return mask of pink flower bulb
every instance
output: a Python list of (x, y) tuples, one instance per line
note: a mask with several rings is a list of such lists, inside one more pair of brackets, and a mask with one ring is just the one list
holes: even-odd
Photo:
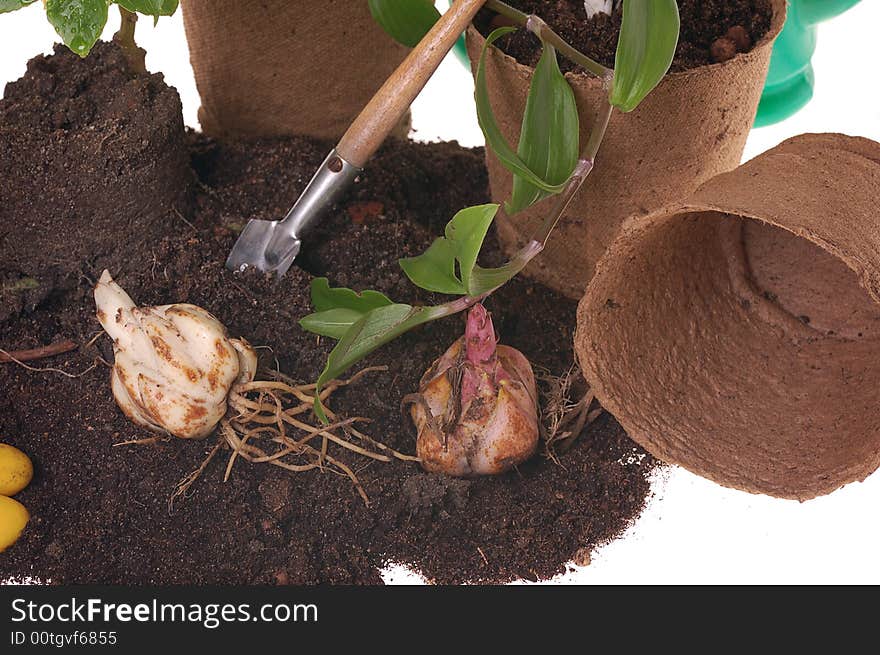
[(412, 397), (411, 415), (418, 430), (417, 453), (425, 470), (460, 477), (500, 474), (531, 457), (537, 448), (538, 434), (537, 394), (533, 371), (526, 357), (514, 348), (498, 345), (490, 315), (480, 303), (469, 311), (465, 333), (432, 365), (421, 379), (419, 392)]

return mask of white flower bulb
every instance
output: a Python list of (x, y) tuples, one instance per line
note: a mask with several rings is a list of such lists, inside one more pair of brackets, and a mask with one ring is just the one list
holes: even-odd
[(98, 320), (114, 343), (115, 360), (111, 376), (111, 387), (118, 405), (132, 421), (151, 430), (167, 432), (181, 438), (192, 439), (208, 436), (226, 412), (227, 398), (234, 385), (252, 381), (256, 371), (257, 359), (255, 351), (244, 339), (230, 339), (224, 326), (212, 315), (200, 307), (189, 304), (138, 307), (105, 270), (94, 290)]

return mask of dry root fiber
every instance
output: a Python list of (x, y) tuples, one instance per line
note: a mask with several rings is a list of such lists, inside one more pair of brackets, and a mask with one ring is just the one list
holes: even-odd
[(365, 503), (369, 505), (369, 499), (353, 468), (338, 455), (344, 451), (364, 461), (388, 462), (394, 459), (418, 461), (416, 457), (403, 454), (377, 441), (356, 427), (370, 421), (360, 417), (341, 419), (326, 404), (331, 395), (340, 388), (351, 384), (370, 372), (386, 370), (384, 366), (364, 369), (349, 379), (332, 381), (322, 388), (321, 395), (330, 424), (324, 425), (313, 419), (315, 384), (299, 384), (278, 372), (271, 375), (277, 379), (248, 382), (234, 387), (228, 398), (228, 412), (219, 425), (219, 439), (199, 468), (180, 481), (169, 500), (169, 509), (173, 508), (174, 502), (184, 496), (224, 445), (231, 450), (225, 469), (224, 481), (228, 480), (238, 458), (254, 464), (268, 464), (296, 473), (317, 470), (348, 477)]
[(577, 365), (573, 365), (566, 373), (560, 376), (553, 375), (548, 371), (542, 371), (538, 373), (539, 391), (541, 398), (541, 420), (539, 425), (546, 456), (559, 464), (558, 455), (565, 453), (582, 434), (586, 428), (601, 415), (604, 410), (595, 401), (595, 395), (586, 383)]

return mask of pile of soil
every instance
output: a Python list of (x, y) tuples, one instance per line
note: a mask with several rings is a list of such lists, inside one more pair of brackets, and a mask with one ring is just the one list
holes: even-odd
[[(0, 578), (34, 576), (57, 583), (166, 584), (181, 583), (380, 583), (380, 567), (391, 561), (410, 565), (440, 583), (544, 578), (563, 571), (568, 560), (617, 535), (639, 514), (650, 491), (649, 476), (656, 464), (607, 415), (594, 422), (557, 464), (542, 455), (504, 477), (464, 481), (426, 474), (415, 464), (396, 461), (389, 464), (350, 459), (372, 503), (367, 507), (346, 478), (316, 471), (295, 474), (266, 465), (237, 464), (228, 483), (222, 483), (226, 457), (215, 458), (187, 496), (169, 514), (168, 499), (178, 481), (197, 467), (215, 443), (170, 439), (149, 445), (112, 446), (119, 441), (150, 437), (125, 419), (111, 398), (108, 369), (102, 364), (77, 378), (0, 363), (0, 438), (30, 454), (37, 470), (33, 483), (18, 497), (33, 515), (21, 539), (0, 558)], [(280, 217), (300, 192), (330, 146), (301, 137), (226, 144), (180, 131), (178, 147), (188, 149), (196, 182), (193, 206), (170, 226), (154, 224), (137, 239), (121, 240), (117, 247), (59, 263), (49, 275), (37, 270), (5, 271), (1, 280), (29, 274), (39, 286), (4, 284), (0, 322), (0, 348), (23, 349), (69, 337), (83, 345), (101, 331), (93, 313), (92, 287), (105, 266), (138, 303), (192, 302), (211, 310), (232, 332), (261, 347), (261, 364), (306, 381), (316, 378), (333, 343), (302, 332), (296, 320), (309, 312), (308, 284), (314, 275), (328, 275), (332, 283), (376, 288), (401, 301), (437, 300), (405, 283), (395, 260), (422, 251), (456, 210), (488, 199), (483, 153), (453, 144), (390, 143), (379, 153), (347, 201), (333, 212), (280, 285), (259, 274), (231, 274), (222, 263), (247, 219)], [(345, 415), (370, 417), (369, 434), (404, 452), (414, 452), (414, 429), (399, 409), (402, 397), (415, 389), (421, 373), (462, 332), (463, 321), (455, 318), (424, 326), (378, 351), (364, 363), (390, 367), (333, 396), (332, 407)], [(533, 363), (559, 375), (571, 367), (575, 304), (527, 280), (515, 280), (488, 301), (503, 342), (522, 349)], [(104, 335), (92, 346), (35, 364), (77, 373), (113, 353)], [(49, 62), (85, 79), (100, 74), (100, 59), (78, 60), (58, 54)], [(6, 217), (6, 231), (40, 219), (21, 201)], [(96, 228), (85, 221), (71, 222), (58, 241), (89, 236)], [(44, 156), (38, 147), (17, 162), (23, 168), (35, 166)], [(85, 174), (72, 162), (67, 175), (74, 181)], [(500, 258), (493, 237), (486, 262)], [(139, 135), (122, 131), (116, 148)], [(0, 262), (7, 260), (9, 245), (0, 245)], [(25, 82), (37, 75), (32, 65)]]
[[(681, 23), (680, 37), (671, 71), (682, 71), (713, 63), (736, 53), (747, 51), (769, 31), (772, 14), (770, 0), (678, 0)], [(507, 0), (508, 4), (527, 13), (538, 15), (565, 40), (580, 51), (608, 67), (613, 67), (622, 17), (622, 2), (616, 1), (611, 15), (599, 13), (587, 19), (583, 0)], [(535, 66), (541, 54), (540, 41), (524, 29), (498, 40), (497, 45), (524, 65)], [(494, 13), (483, 8), (474, 23), (485, 37), (499, 24)], [(726, 38), (731, 28), (742, 28), (748, 36), (748, 40), (738, 37), (739, 47), (732, 52), (725, 52), (724, 43), (716, 43)], [(560, 67), (564, 73), (581, 68), (563, 57), (559, 57)]]
[(68, 270), (91, 256), (118, 251), (126, 242), (142, 240), (157, 230), (168, 230), (188, 208), (191, 178), (186, 147), (180, 137), (184, 130), (179, 95), (165, 84), (161, 75), (137, 75), (131, 72), (120, 49), (101, 42), (91, 52), (88, 67), (78, 66), (79, 57), (65, 47), (57, 46), (55, 55), (31, 59), (25, 77), (7, 85), (0, 107), (0, 216), (0, 244), (5, 254), (2, 266), (46, 270), (60, 264)]

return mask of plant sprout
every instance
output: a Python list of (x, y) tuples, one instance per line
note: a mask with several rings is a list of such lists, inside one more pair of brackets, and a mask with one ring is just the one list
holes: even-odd
[[(514, 177), (513, 191), (504, 208), (512, 214), (552, 195), (557, 199), (526, 245), (499, 268), (484, 268), (476, 264), (480, 249), (500, 205), (488, 204), (465, 208), (456, 213), (443, 232), (422, 255), (400, 260), (400, 266), (412, 283), (423, 289), (459, 297), (437, 306), (416, 306), (395, 302), (379, 292), (331, 288), (326, 277), (313, 280), (311, 291), (314, 312), (299, 322), (305, 330), (338, 340), (317, 382), (315, 412), (323, 422), (329, 421), (320, 402), (320, 388), (384, 344), (419, 325), (464, 311), (478, 304), (511, 279), (542, 251), (556, 224), (593, 167), (613, 110), (632, 111), (655, 88), (671, 66), (677, 43), (680, 24), (676, 0), (623, 0), (623, 18), (613, 71), (569, 45), (537, 16), (526, 14), (498, 0), (487, 0), (485, 6), (531, 32), (541, 41), (543, 51), (532, 77), (517, 150), (508, 145), (493, 115), (485, 78), (485, 52), (495, 41), (517, 28), (501, 26), (487, 37), (476, 71), (475, 96), (478, 119), (488, 146)], [(606, 82), (609, 97), (591, 130), (587, 143), (580, 146), (577, 108), (572, 90), (559, 68), (557, 52)], [(409, 21), (420, 2), (371, 0), (370, 6), (376, 19), (392, 36), (404, 42), (412, 40), (416, 26), (422, 35), (430, 26), (427, 9), (421, 8), (422, 24)]]
[[(114, 361), (111, 371), (111, 385), (115, 401), (131, 421), (154, 432), (186, 439), (205, 439), (219, 426), (219, 439), (199, 468), (179, 482), (168, 503), (186, 494), (224, 443), (231, 451), (224, 479), (228, 479), (237, 459), (276, 466), (294, 472), (329, 470), (349, 478), (366, 504), (369, 500), (353, 469), (334, 454), (337, 447), (369, 460), (388, 462), (392, 459), (415, 460), (369, 437), (355, 426), (367, 420), (357, 417), (338, 421), (330, 409), (325, 412), (335, 421), (328, 425), (310, 425), (303, 415), (309, 412), (317, 395), (313, 384), (302, 385), (277, 373), (268, 380), (256, 380), (257, 357), (254, 349), (243, 339), (230, 338), (225, 327), (205, 309), (188, 303), (139, 307), (105, 270), (94, 290), (97, 319), (113, 341)], [(325, 401), (335, 389), (346, 386), (373, 369), (366, 369), (350, 379), (331, 381), (319, 394)], [(152, 443), (160, 437), (123, 443)]]
[[(118, 4), (121, 16), (120, 30), (113, 39), (123, 47), (136, 71), (143, 72), (143, 52), (138, 49), (134, 41), (134, 31), (138, 14), (150, 16), (157, 22), (160, 16), (171, 16), (176, 10), (180, 0), (44, 0), (46, 16), (66, 46), (81, 57), (86, 57), (102, 34), (108, 18), (110, 4)], [(36, 0), (0, 0), (0, 14), (17, 10), (33, 4)]]
[(520, 351), (498, 344), (491, 316), (479, 302), (470, 309), (465, 332), (428, 370), (422, 378), (418, 392), (404, 398), (404, 403), (411, 403), (411, 416), (418, 430), (416, 452), (426, 470), (459, 477), (500, 474), (531, 457), (536, 450), (539, 436), (536, 383), (530, 363)]
[(225, 327), (213, 316), (198, 306), (182, 303), (158, 306), (138, 307), (105, 269), (94, 290), (98, 321), (113, 341), (114, 363), (111, 373), (111, 385), (114, 397), (126, 416), (135, 423), (152, 431), (166, 432), (183, 439), (201, 439), (210, 434), (227, 412), (227, 398), (233, 388), (252, 382), (257, 368), (257, 354), (246, 340), (228, 337)]

